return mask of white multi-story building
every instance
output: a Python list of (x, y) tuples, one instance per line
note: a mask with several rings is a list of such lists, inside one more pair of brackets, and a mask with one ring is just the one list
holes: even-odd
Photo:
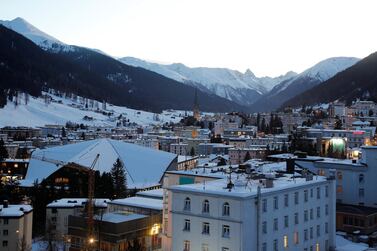
[(170, 147), (170, 152), (175, 154), (180, 155), (186, 156), (189, 152), (188, 151), (188, 144), (180, 143), (178, 144), (171, 144)]
[(328, 250), (335, 247), (335, 179), (317, 176), (295, 177), (289, 174), (264, 175), (260, 173), (252, 177), (239, 175), (238, 179), (233, 179), (234, 186), (229, 185), (229, 179), (222, 179), (194, 184), (168, 187), (170, 194), (169, 198), (171, 219), (170, 223), (171, 247), (165, 250), (184, 250), (221, 251), (238, 250), (273, 251), (282, 250), (313, 251)]
[(32, 242), (32, 226), (33, 210), (30, 205), (10, 205), (9, 206), (7, 202), (0, 206), (0, 251), (12, 251), (31, 250)]

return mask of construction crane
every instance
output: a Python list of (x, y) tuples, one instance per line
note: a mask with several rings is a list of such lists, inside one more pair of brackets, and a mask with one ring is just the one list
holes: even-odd
[(67, 166), (74, 169), (88, 172), (88, 190), (87, 211), (87, 242), (85, 246), (85, 250), (89, 251), (94, 249), (94, 244), (95, 240), (94, 235), (94, 208), (93, 201), (94, 195), (95, 177), (95, 173), (94, 168), (101, 154), (97, 154), (90, 167), (86, 167), (73, 162), (66, 162), (49, 158), (43, 156), (33, 155), (30, 158), (54, 164), (57, 166)]
[(88, 170), (88, 194), (87, 209), (87, 213), (88, 233), (87, 231), (88, 240), (87, 251), (92, 250), (94, 247), (94, 225), (93, 210), (94, 212), (93, 206), (94, 208), (93, 201), (94, 193), (95, 177), (95, 173), (94, 168), (99, 158), (100, 154), (97, 154), (92, 164)]

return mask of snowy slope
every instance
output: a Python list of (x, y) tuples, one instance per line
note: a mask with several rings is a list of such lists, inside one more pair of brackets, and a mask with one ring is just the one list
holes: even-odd
[[(115, 126), (119, 115), (121, 115), (125, 118), (130, 120), (130, 123), (135, 123), (141, 125), (156, 125), (168, 122), (179, 122), (184, 114), (184, 111), (165, 111), (157, 115), (153, 113), (141, 111), (113, 105), (107, 104), (106, 112), (113, 112), (112, 116), (102, 115), (102, 109), (98, 112), (94, 111), (97, 109), (84, 109), (82, 104), (67, 98), (61, 98), (50, 94), (48, 95), (52, 96), (54, 101), (48, 104), (41, 98), (30, 97), (27, 106), (23, 100), (16, 107), (13, 102), (9, 102), (5, 107), (0, 109), (0, 127), (9, 126), (28, 126), (32, 127), (41, 126), (48, 124), (54, 124), (63, 125), (68, 121), (90, 125), (107, 126)], [(85, 115), (94, 119), (89, 121), (84, 119)], [(102, 107), (102, 103), (99, 102), (99, 107)]]
[(238, 71), (225, 68), (214, 68), (200, 67), (190, 68), (181, 63), (167, 64), (162, 64), (154, 63), (131, 57), (125, 57), (118, 59), (124, 63), (130, 65), (147, 69), (181, 82), (197, 87), (201, 89), (239, 103), (242, 104), (251, 104), (260, 96), (268, 92), (276, 85), (282, 81), (290, 78), (297, 74), (290, 72), (276, 78), (266, 77), (258, 78), (248, 69), (244, 74)]
[(51, 36), (43, 32), (32, 25), (22, 18), (18, 17), (10, 21), (4, 21), (0, 20), (0, 24), (1, 24), (10, 29), (24, 36), (39, 46), (44, 49), (69, 51), (74, 50), (74, 47), (66, 44)]

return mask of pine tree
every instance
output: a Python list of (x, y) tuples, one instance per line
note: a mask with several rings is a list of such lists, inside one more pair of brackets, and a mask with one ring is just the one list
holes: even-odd
[(113, 193), (115, 198), (122, 198), (126, 197), (127, 193), (127, 184), (125, 168), (119, 158), (118, 158), (114, 164), (110, 172), (113, 184), (114, 193)]
[(244, 159), (244, 162), (246, 162), (251, 159), (251, 157), (249, 151), (247, 151)]
[(195, 156), (195, 150), (193, 146), (190, 151), (190, 155), (193, 156)]
[(4, 142), (1, 138), (0, 140), (0, 161), (4, 159), (9, 157), (7, 150), (4, 145)]
[(66, 132), (65, 127), (62, 127), (62, 131), (61, 135), (64, 139), (66, 136)]

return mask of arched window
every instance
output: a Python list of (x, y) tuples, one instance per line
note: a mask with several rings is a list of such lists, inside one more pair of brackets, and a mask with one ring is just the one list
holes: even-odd
[(202, 210), (203, 213), (209, 213), (209, 201), (208, 200), (204, 200)]
[(360, 174), (359, 177), (359, 183), (364, 183), (364, 174)]
[(230, 214), (230, 206), (228, 202), (225, 202), (223, 205), (223, 216), (229, 216)]
[(190, 198), (186, 197), (184, 201), (184, 210), (190, 211), (191, 209), (191, 202)]

